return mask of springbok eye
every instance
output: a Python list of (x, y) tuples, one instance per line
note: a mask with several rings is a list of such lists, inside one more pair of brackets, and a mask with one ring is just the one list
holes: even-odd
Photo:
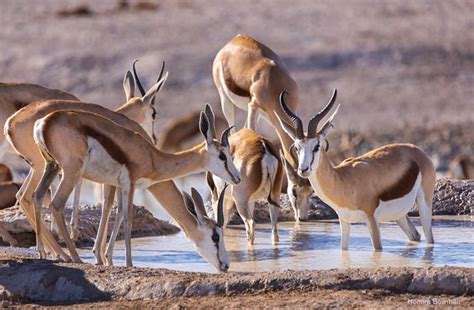
[(226, 156), (221, 150), (219, 153), (219, 159), (223, 161), (226, 161)]
[(315, 152), (319, 150), (320, 146), (319, 142), (318, 144), (316, 144), (313, 150), (313, 152)]
[(297, 195), (296, 187), (293, 187), (292, 190), (292, 194), (296, 199)]
[(212, 241), (217, 244), (219, 243), (220, 239), (219, 234), (214, 230), (211, 239), (212, 237)]

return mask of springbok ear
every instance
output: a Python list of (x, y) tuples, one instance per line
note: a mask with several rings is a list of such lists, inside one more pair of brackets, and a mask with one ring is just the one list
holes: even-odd
[(339, 104), (333, 113), (324, 124), (320, 130), (319, 129), (318, 133), (321, 137), (325, 138), (327, 134), (329, 131), (329, 129), (333, 127), (333, 122), (336, 115), (339, 109), (340, 105), (341, 104)]
[(204, 137), (206, 142), (206, 144), (210, 145), (212, 143), (213, 139), (210, 128), (209, 121), (205, 113), (201, 111), (200, 116), (199, 125), (199, 129), (201, 133)]
[(297, 173), (295, 169), (293, 169), (292, 165), (288, 162), (282, 151), (280, 149), (280, 156), (287, 175), (289, 179), (293, 182), (296, 182), (297, 180)]
[(296, 140), (295, 129), (290, 125), (280, 118), (278, 114), (274, 111), (274, 113), (278, 120), (281, 126), (286, 133), (290, 136), (293, 141)]
[(211, 193), (213, 201), (215, 199), (217, 199), (217, 189), (211, 172), (207, 171), (209, 172), (206, 172), (206, 182), (209, 189)]
[(159, 90), (161, 90), (162, 87), (167, 79), (168, 75), (168, 72), (166, 72), (163, 78), (154, 84), (146, 93), (142, 98), (143, 103), (144, 105), (148, 105), (152, 103), (155, 100), (153, 100), (157, 94)]
[(202, 224), (206, 223), (205, 222), (205, 218), (207, 215), (204, 204), (203, 200), (199, 192), (193, 187), (191, 189), (191, 195), (193, 199), (196, 213), (197, 215), (198, 221)]
[(131, 72), (129, 71), (127, 71), (124, 77), (123, 84), (123, 88), (126, 96), (126, 100), (128, 101), (132, 98), (134, 97), (135, 89), (135, 84), (133, 76)]
[(195, 219), (198, 223), (198, 217), (195, 208), (193, 200), (189, 194), (183, 191), (182, 194), (184, 203), (188, 211)]

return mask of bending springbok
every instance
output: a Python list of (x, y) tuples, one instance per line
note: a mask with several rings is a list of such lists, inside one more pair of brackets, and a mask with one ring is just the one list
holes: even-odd
[[(245, 225), (248, 243), (253, 246), (255, 238), (254, 208), (256, 201), (266, 199), (270, 205), (270, 215), (272, 226), (272, 239), (273, 243), (278, 242), (277, 219), (280, 206), (280, 200), (281, 186), (283, 171), (282, 163), (273, 146), (268, 140), (256, 134), (253, 130), (244, 128), (233, 134), (229, 137), (230, 153), (235, 164), (241, 175), (241, 183), (232, 186), (229, 194), (225, 201), (224, 226), (229, 222), (235, 202), (237, 210)], [(221, 179), (208, 173), (207, 176), (207, 182), (212, 194), (212, 203), (215, 215), (217, 213), (218, 199), (217, 193), (224, 185)]]
[(338, 213), (342, 233), (341, 244), (343, 250), (347, 250), (350, 230), (350, 223), (359, 222), (367, 222), (373, 246), (377, 250), (381, 250), (382, 246), (378, 223), (384, 221), (396, 221), (411, 241), (420, 241), (420, 236), (407, 214), (416, 202), (419, 208), (422, 226), (428, 243), (434, 243), (432, 231), (432, 202), (435, 180), (435, 171), (433, 163), (422, 150), (412, 144), (397, 144), (387, 145), (371, 151), (359, 157), (347, 159), (337, 166), (333, 166), (325, 148), (327, 144), (325, 137), (331, 127), (339, 105), (324, 124), (318, 128), (319, 123), (329, 112), (335, 103), (337, 94), (335, 90), (330, 102), (317, 114), (309, 121), (307, 133), (303, 133), (303, 124), (300, 118), (292, 112), (285, 102), (285, 91), (280, 94), (280, 103), (284, 111), (292, 121), (292, 126), (280, 118), (281, 125), (294, 141), (294, 145), (298, 158), (298, 175), (309, 179), (317, 195)]
[[(248, 36), (239, 34), (227, 43), (217, 54), (213, 63), (213, 79), (219, 94), (222, 108), (225, 117), (230, 126), (235, 125), (234, 112), (234, 105), (244, 110), (248, 110), (247, 127), (257, 132), (257, 116), (258, 112), (266, 118), (276, 130), (281, 143), (285, 158), (292, 168), (298, 166), (291, 155), (290, 146), (294, 143), (280, 125), (276, 115), (288, 122), (290, 121), (279, 105), (278, 96), (283, 89), (289, 90), (290, 94), (287, 102), (292, 110), (297, 110), (299, 105), (299, 89), (297, 83), (290, 75), (286, 66), (281, 58), (267, 46)], [(298, 214), (302, 216), (302, 220), (307, 219), (307, 210), (311, 193), (311, 186), (297, 175), (287, 173), (288, 191), (293, 209), (298, 210)]]
[[(201, 113), (200, 128), (206, 141), (182, 153), (170, 154), (161, 152), (152, 144), (137, 133), (119, 125), (108, 119), (98, 115), (81, 111), (60, 111), (54, 112), (35, 122), (34, 138), (46, 162), (46, 166), (40, 182), (35, 192), (35, 210), (40, 209), (43, 195), (55, 176), (61, 171), (63, 175), (58, 190), (54, 196), (50, 206), (52, 213), (57, 219), (60, 231), (74, 260), (80, 261), (73, 242), (69, 239), (64, 221), (63, 210), (67, 198), (80, 177), (121, 188), (122, 203), (119, 203), (119, 212), (107, 250), (106, 257), (111, 265), (113, 246), (123, 217), (124, 219), (124, 233), (127, 266), (132, 266), (130, 230), (132, 224), (128, 215), (132, 205), (134, 188), (147, 188), (156, 183), (203, 171), (210, 171), (234, 184), (240, 183), (239, 174), (228, 153), (228, 135), (230, 128), (223, 132), (221, 142), (215, 141), (213, 124), (208, 119), (208, 115), (213, 113), (210, 106), (206, 106), (206, 113)], [(103, 230), (100, 226), (97, 241), (101, 244)]]
[[(61, 249), (48, 229), (45, 229), (40, 217), (35, 215), (35, 210), (33, 206), (33, 193), (38, 184), (45, 166), (44, 160), (38, 148), (35, 144), (33, 136), (33, 129), (35, 121), (55, 111), (62, 110), (76, 110), (92, 112), (110, 119), (119, 124), (137, 132), (143, 132), (145, 136), (154, 136), (154, 123), (156, 115), (154, 104), (154, 98), (167, 78), (167, 74), (150, 88), (148, 92), (139, 97), (135, 97), (135, 83), (131, 72), (126, 73), (123, 84), (127, 99), (127, 102), (114, 112), (99, 105), (67, 100), (49, 100), (33, 103), (21, 109), (7, 120), (5, 127), (5, 135), (16, 152), (31, 165), (31, 169), (23, 185), (17, 195), (18, 200), (29, 221), (35, 229), (37, 236), (37, 247), (41, 258), (47, 258), (41, 238), (44, 238), (47, 246), (56, 256), (66, 261), (71, 261), (70, 257)], [(76, 187), (74, 207), (75, 217), (73, 224), (72, 232), (77, 231), (78, 222), (77, 209), (80, 185)], [(135, 120), (141, 124), (143, 128), (134, 123), (129, 121), (129, 118)], [(105, 190), (104, 192), (111, 192), (115, 194), (115, 190)]]

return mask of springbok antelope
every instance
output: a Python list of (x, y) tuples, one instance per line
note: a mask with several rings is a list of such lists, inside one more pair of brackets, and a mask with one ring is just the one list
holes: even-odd
[[(38, 184), (45, 166), (43, 157), (34, 142), (33, 129), (35, 121), (55, 111), (62, 110), (78, 110), (91, 112), (109, 118), (118, 124), (150, 137), (154, 136), (154, 120), (156, 116), (154, 101), (156, 94), (167, 78), (167, 74), (151, 87), (144, 95), (135, 97), (135, 83), (131, 73), (127, 72), (124, 79), (124, 88), (127, 98), (127, 102), (114, 112), (99, 105), (67, 100), (49, 100), (33, 103), (21, 109), (7, 120), (5, 127), (5, 135), (16, 152), (31, 165), (31, 169), (23, 185), (17, 195), (18, 200), (22, 209), (37, 233), (37, 247), (41, 258), (46, 258), (41, 238), (45, 238), (48, 248), (64, 261), (71, 261), (70, 257), (61, 249), (48, 229), (41, 229), (44, 225), (39, 216), (35, 216), (35, 210), (33, 206), (33, 193)], [(74, 221), (72, 232), (77, 231), (78, 221)], [(75, 204), (78, 204), (76, 200), (79, 195), (78, 189), (80, 184), (76, 187)], [(129, 118), (135, 120), (141, 124), (143, 128), (134, 123), (129, 121)]]
[(448, 176), (456, 179), (463, 180), (474, 179), (474, 158), (470, 157), (466, 155), (461, 155), (455, 157), (450, 163), (448, 167)]
[[(283, 171), (282, 163), (273, 146), (268, 140), (258, 135), (251, 129), (244, 128), (233, 134), (229, 138), (230, 153), (235, 164), (240, 173), (242, 181), (238, 184), (232, 186), (229, 194), (225, 201), (224, 225), (227, 225), (233, 210), (234, 202), (240, 216), (245, 224), (247, 238), (249, 245), (253, 245), (255, 240), (254, 208), (256, 201), (266, 199), (270, 205), (270, 215), (272, 226), (272, 243), (278, 242), (277, 219), (280, 206), (280, 200), (281, 186)], [(224, 185), (221, 179), (208, 173), (206, 179), (211, 192), (212, 202), (214, 214), (217, 214), (218, 200), (218, 192)]]
[[(183, 116), (178, 117), (167, 122), (160, 131), (160, 137), (157, 145), (159, 149), (165, 152), (175, 152), (182, 151), (193, 143), (200, 135), (199, 125), (200, 111), (194, 111)], [(227, 122), (222, 117), (215, 115), (215, 122), (216, 134), (221, 134), (227, 127)]]
[[(46, 164), (42, 177), (35, 192), (35, 211), (41, 210), (42, 197), (56, 175), (61, 171), (63, 175), (59, 187), (50, 204), (53, 216), (57, 219), (60, 232), (75, 262), (80, 260), (73, 242), (68, 236), (62, 212), (66, 201), (80, 177), (84, 177), (93, 181), (121, 188), (122, 203), (119, 203), (119, 214), (114, 224), (114, 229), (107, 250), (106, 257), (111, 265), (113, 247), (122, 219), (124, 219), (124, 236), (126, 248), (126, 265), (132, 266), (130, 231), (132, 224), (128, 216), (133, 200), (133, 193), (136, 188), (147, 188), (153, 184), (204, 171), (210, 171), (234, 184), (240, 183), (240, 176), (232, 161), (228, 151), (228, 136), (230, 128), (223, 132), (220, 143), (215, 139), (213, 123), (208, 120), (209, 112), (213, 117), (211, 108), (207, 105), (206, 112), (201, 114), (200, 129), (205, 138), (204, 142), (186, 151), (174, 154), (163, 153), (139, 134), (117, 124), (111, 120), (95, 114), (82, 111), (56, 111), (35, 122), (34, 138), (45, 160)], [(100, 245), (103, 236), (98, 234), (97, 241)]]
[[(50, 100), (54, 99), (63, 100), (71, 100), (78, 101), (79, 99), (73, 95), (60, 90), (47, 88), (39, 85), (26, 83), (0, 83), (0, 127), (2, 129), (7, 119), (16, 112), (25, 106), (35, 101), (42, 100)], [(9, 145), (3, 134), (0, 134), (0, 160), (2, 159), (9, 149)]]
[[(293, 142), (281, 126), (275, 114), (288, 122), (290, 121), (279, 105), (278, 97), (283, 88), (291, 92), (287, 101), (292, 110), (297, 110), (299, 105), (299, 89), (297, 84), (290, 74), (282, 59), (267, 46), (248, 36), (239, 34), (227, 43), (217, 54), (213, 63), (213, 79), (219, 94), (223, 113), (230, 126), (235, 125), (234, 106), (244, 110), (248, 110), (247, 119), (247, 127), (257, 132), (257, 114), (261, 113), (272, 125), (275, 129), (281, 142), (284, 155), (290, 165), (285, 167), (296, 167), (290, 148)], [(311, 187), (297, 175), (288, 173), (287, 177), (290, 199), (293, 209), (299, 210), (303, 220), (307, 219), (307, 212), (305, 211), (308, 207)]]
[(309, 179), (317, 195), (338, 213), (342, 235), (341, 244), (343, 250), (347, 250), (350, 230), (350, 223), (359, 222), (367, 222), (373, 246), (377, 250), (381, 250), (382, 246), (378, 223), (384, 221), (396, 221), (411, 241), (420, 241), (420, 236), (407, 214), (416, 202), (419, 208), (423, 230), (428, 243), (434, 243), (432, 231), (432, 202), (435, 180), (435, 171), (433, 163), (422, 150), (412, 144), (397, 144), (387, 145), (371, 151), (359, 157), (347, 159), (337, 166), (333, 165), (327, 153), (327, 144), (326, 135), (331, 127), (339, 105), (323, 125), (318, 127), (319, 123), (330, 111), (334, 105), (337, 93), (335, 89), (331, 99), (327, 105), (309, 121), (307, 133), (303, 133), (303, 121), (289, 109), (285, 101), (285, 91), (280, 94), (280, 103), (284, 111), (292, 121), (292, 125), (279, 118), (281, 125), (294, 141), (294, 145), (298, 158), (298, 175)]

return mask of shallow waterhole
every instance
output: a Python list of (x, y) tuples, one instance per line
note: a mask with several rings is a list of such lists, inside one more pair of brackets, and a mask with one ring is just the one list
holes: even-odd
[[(225, 241), (231, 262), (230, 272), (254, 272), (286, 270), (376, 267), (423, 267), (448, 265), (455, 266), (474, 267), (474, 220), (472, 216), (441, 216), (433, 219), (434, 246), (426, 244), (419, 218), (411, 218), (422, 238), (421, 242), (409, 242), (406, 236), (396, 223), (381, 223), (382, 244), (384, 248), (382, 252), (373, 251), (366, 224), (352, 224), (348, 251), (340, 251), (340, 233), (338, 221), (317, 221), (300, 223), (284, 222), (278, 224), (280, 242), (272, 246), (270, 224), (257, 224), (256, 231), (255, 245), (247, 246), (244, 226), (229, 226), (225, 232)], [(181, 232), (173, 235), (154, 237), (137, 238), (132, 240), (133, 266), (142, 267), (166, 268), (176, 270), (200, 272), (215, 272), (212, 266), (205, 261), (195, 250), (191, 242)], [(114, 264), (120, 266), (125, 265), (124, 241), (118, 241), (115, 246)], [(85, 262), (95, 263), (91, 249), (81, 249), (80, 254)]]

